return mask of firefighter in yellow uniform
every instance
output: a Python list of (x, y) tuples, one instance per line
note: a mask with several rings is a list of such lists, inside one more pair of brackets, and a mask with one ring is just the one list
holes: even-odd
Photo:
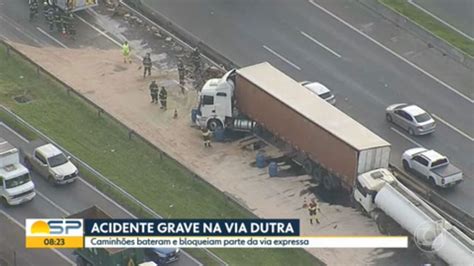
[(122, 46), (122, 54), (124, 59), (124, 63), (128, 63), (127, 62), (131, 64), (132, 62), (131, 58), (130, 57), (131, 50), (127, 41), (125, 41)]

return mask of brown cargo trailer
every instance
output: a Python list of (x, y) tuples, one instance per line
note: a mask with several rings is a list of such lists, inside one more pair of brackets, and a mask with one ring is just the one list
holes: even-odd
[(390, 144), (335, 107), (311, 93), (297, 82), (268, 63), (263, 63), (236, 70), (234, 95), (238, 110), (304, 155), (305, 159), (301, 162), (309, 174), (321, 178), (324, 186), (328, 189), (335, 189), (340, 185), (348, 190), (352, 188), (357, 175), (378, 168), (387, 168), (390, 154)]

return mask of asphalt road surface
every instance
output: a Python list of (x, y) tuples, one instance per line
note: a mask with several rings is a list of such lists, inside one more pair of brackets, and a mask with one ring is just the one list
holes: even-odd
[(12, 217), (0, 210), (0, 265), (21, 265), (25, 266), (44, 265), (71, 265), (72, 263), (68, 259), (63, 257), (57, 250), (50, 250), (28, 249), (25, 248), (25, 238), (24, 225), (12, 219)]
[(474, 0), (413, 0), (412, 1), (440, 19), (454, 27), (460, 31), (468, 35), (469, 37), (474, 39)]
[[(0, 206), (0, 231), (3, 235), (3, 229), (8, 227), (10, 231), (8, 235), (15, 235), (15, 241), (19, 243), (24, 243), (24, 231), (19, 229), (18, 227), (25, 224), (25, 219), (30, 218), (53, 218), (64, 217), (81, 211), (91, 206), (95, 205), (104, 211), (113, 218), (134, 218), (131, 213), (83, 180), (79, 179), (72, 183), (62, 186), (53, 186), (35, 172), (31, 172), (32, 179), (35, 184), (37, 195), (32, 201), (18, 206), (9, 206), (11, 207)], [(73, 249), (58, 249), (55, 254), (48, 251), (32, 251), (14, 248), (18, 255), (24, 254), (21, 257), (25, 263), (20, 265), (67, 265), (76, 260), (72, 253)], [(31, 144), (0, 122), (0, 136), (16, 147), (22, 150), (31, 150)], [(200, 265), (186, 253), (183, 253), (179, 261), (170, 264), (174, 266), (183, 265)], [(0, 254), (6, 253), (10, 255), (15, 244), (8, 247), (0, 244), (0, 250)], [(38, 259), (45, 262), (40, 264), (31, 264), (33, 254), (41, 254)], [(16, 220), (16, 225), (10, 221), (10, 226), (2, 223), (8, 219), (1, 216), (2, 212), (6, 213), (10, 219)], [(62, 263), (45, 263), (49, 261), (61, 261), (62, 258)], [(58, 258), (58, 252), (63, 256)], [(0, 243), (2, 242), (2, 236), (0, 236)], [(21, 231), (21, 234), (14, 232)]]
[[(338, 101), (336, 106), (376, 133), (388, 140), (393, 145), (392, 162), (400, 166), (400, 155), (404, 150), (420, 145), (434, 149), (450, 157), (454, 164), (460, 167), (466, 173), (466, 180), (462, 185), (451, 190), (441, 192), (449, 200), (474, 215), (474, 200), (473, 141), (474, 131), (472, 99), (461, 96), (395, 56), (321, 9), (311, 1), (297, 0), (293, 1), (279, 0), (269, 1), (193, 0), (142, 0), (143, 3), (169, 19), (236, 63), (243, 66), (267, 61), (297, 80), (318, 80), (334, 90)], [(421, 137), (411, 137), (401, 129), (387, 123), (384, 117), (384, 110), (388, 105), (400, 102), (412, 102), (434, 113), (438, 121), (437, 131), (432, 135)], [(369, 17), (375, 15), (362, 9), (356, 11)]]

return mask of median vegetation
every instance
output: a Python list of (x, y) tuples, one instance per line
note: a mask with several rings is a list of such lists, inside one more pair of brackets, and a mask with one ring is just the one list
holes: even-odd
[(440, 38), (446, 41), (471, 56), (474, 56), (474, 41), (472, 41), (440, 22), (433, 17), (412, 5), (406, 0), (378, 0), (383, 4), (395, 10), (417, 23), (425, 28)]
[[(196, 177), (171, 159), (160, 155), (159, 151), (135, 137), (129, 138), (127, 129), (116, 123), (105, 115), (98, 116), (97, 109), (72, 94), (68, 94), (63, 86), (43, 75), (38, 75), (34, 67), (12, 51), (8, 57), (5, 47), (0, 44), (0, 103), (32, 125), (53, 139), (62, 146), (97, 170), (116, 184), (165, 218), (249, 218), (253, 216), (221, 192)], [(230, 265), (322, 265), (322, 263), (305, 251), (300, 249), (215, 249), (215, 253)], [(113, 190), (105, 183), (90, 173), (80, 168), (85, 178), (120, 203), (141, 216), (145, 216), (145, 212), (137, 204)], [(37, 136), (5, 112), (0, 112), (0, 120), (32, 139)], [(201, 252), (194, 249), (191, 253), (208, 265), (214, 264)]]

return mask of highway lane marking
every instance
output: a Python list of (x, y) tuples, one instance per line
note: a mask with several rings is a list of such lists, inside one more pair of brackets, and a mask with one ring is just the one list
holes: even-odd
[[(26, 230), (25, 226), (18, 221), (13, 217), (4, 211), (0, 209), (0, 213), (2, 214), (8, 219), (17, 225), (25, 231), (27, 231)], [(52, 251), (65, 260), (72, 265), (76, 265), (76, 263), (74, 262), (69, 258), (60, 252), (56, 249), (53, 248)]]
[(392, 130), (404, 138), (417, 146), (422, 147), (424, 146), (420, 144), (404, 134), (404, 133), (401, 132), (397, 129), (393, 127), (391, 127), (391, 131)]
[(99, 190), (83, 179), (79, 177), (78, 180), (85, 184), (87, 186), (94, 191), (100, 195), (114, 205), (126, 213), (131, 217), (136, 218), (133, 214), (122, 206)]
[(408, 0), (409, 3), (414, 6), (426, 13), (433, 17), (448, 27), (460, 34), (472, 41), (474, 41), (474, 38), (465, 33), (437, 16), (427, 10), (413, 1), (414, 0)]
[(30, 141), (25, 138), (17, 132), (15, 131), (3, 122), (0, 122), (0, 126), (2, 126), (6, 128), (6, 129), (14, 134), (26, 143), (30, 143)]
[(365, 33), (359, 30), (350, 24), (329, 11), (318, 4), (313, 1), (315, 0), (308, 0), (310, 4), (318, 8), (324, 12), (340, 22), (358, 33), (370, 40), (388, 52), (416, 69), (426, 75), (439, 83), (459, 96), (463, 98), (471, 103), (474, 103), (474, 100), (460, 92), (455, 89), (446, 83), (429, 73), (410, 61), (391, 50)]
[(7, 23), (8, 24), (16, 30), (21, 33), (28, 38), (32, 40), (37, 44), (39, 45), (43, 45), (46, 43), (41, 42), (38, 40), (32, 35), (21, 29), (21, 25), (17, 26), (15, 22), (10, 22), (9, 19), (5, 18), (5, 17), (0, 15), (0, 19)]
[(70, 212), (67, 211), (53, 201), (47, 197), (42, 193), (37, 190), (35, 190), (37, 195), (39, 195), (41, 197), (56, 208), (63, 213), (68, 216), (70, 215)]
[(64, 48), (68, 49), (68, 47), (64, 44), (45, 31), (38, 27), (36, 27), (36, 29), (52, 40)]
[(287, 59), (270, 48), (265, 45), (262, 46), (262, 47), (271, 53), (279, 58), (293, 67), (298, 70), (301, 70), (301, 68)]
[(101, 30), (81, 17), (77, 15), (74, 16), (77, 18), (85, 24), (87, 25), (96, 31), (100, 34), (105, 37), (111, 41), (115, 44), (121, 47), (122, 45), (122, 44), (113, 38), (106, 34), (107, 31), (103, 30)]
[(461, 135), (467, 138), (471, 141), (474, 141), (474, 138), (470, 137), (468, 134), (457, 128), (445, 120), (433, 113), (431, 113), (432, 116), (443, 123), (447, 126), (449, 127)]
[(328, 47), (317, 40), (313, 37), (303, 31), (300, 31), (301, 34), (310, 40), (322, 47), (331, 53), (339, 58), (343, 57)]

